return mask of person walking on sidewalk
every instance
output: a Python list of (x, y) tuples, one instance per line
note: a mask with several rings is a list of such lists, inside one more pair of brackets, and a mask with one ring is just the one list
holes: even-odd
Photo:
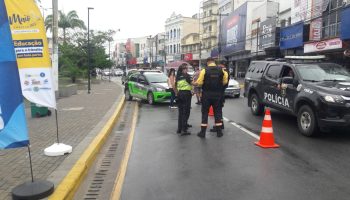
[(186, 64), (182, 64), (178, 69), (176, 77), (176, 82), (175, 86), (176, 86), (175, 90), (177, 94), (178, 110), (179, 113), (178, 118), (178, 126), (177, 133), (182, 135), (181, 136), (192, 134), (188, 131), (189, 124), (188, 126), (188, 121), (190, 113), (191, 105), (192, 92), (191, 79), (187, 72), (188, 72), (188, 67)]
[[(197, 87), (199, 86), (195, 87), (194, 88), (194, 93), (196, 96), (197, 100), (196, 104), (199, 105), (201, 104), (201, 87)], [(200, 71), (198, 66), (197, 68), (196, 66), (195, 71), (193, 78), (193, 81), (197, 81), (197, 80), (199, 77)]]
[(175, 87), (175, 78), (176, 80), (175, 73), (175, 69), (171, 68), (168, 74), (168, 86), (171, 93), (170, 106), (170, 108), (177, 108), (174, 104), (175, 99), (176, 97), (174, 89)]
[[(228, 83), (225, 85), (224, 85), (222, 93), (220, 108), (218, 109), (220, 109), (220, 113), (223, 113), (223, 110), (222, 112), (225, 102), (225, 91), (228, 86)], [(220, 68), (225, 71), (229, 74), (226, 61), (222, 60), (218, 66)], [(210, 128), (210, 132), (216, 132), (216, 128), (215, 124), (211, 130)], [(223, 131), (224, 127), (224, 121), (222, 117), (221, 121), (222, 125), (221, 128)], [(229, 82), (229, 75), (228, 76), (228, 80)], [(220, 116), (223, 117), (223, 114)]]
[(200, 71), (200, 75), (197, 81), (192, 84), (198, 86), (202, 86), (202, 116), (201, 131), (197, 135), (198, 137), (205, 138), (207, 126), (208, 126), (208, 115), (209, 109), (212, 105), (214, 112), (215, 124), (217, 135), (217, 137), (222, 137), (223, 135), (221, 127), (222, 125), (222, 115), (221, 104), (223, 92), (224, 85), (228, 84), (228, 76), (227, 72), (219, 67), (217, 67), (213, 58), (207, 58), (207, 68)]

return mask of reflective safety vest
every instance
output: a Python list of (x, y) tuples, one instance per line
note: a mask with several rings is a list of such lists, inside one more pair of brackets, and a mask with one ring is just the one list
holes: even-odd
[(192, 86), (185, 80), (187, 79), (181, 79), (183, 80), (178, 80), (177, 83), (177, 89), (178, 91), (182, 90), (184, 91), (188, 90), (186, 91), (190, 91), (192, 90)]

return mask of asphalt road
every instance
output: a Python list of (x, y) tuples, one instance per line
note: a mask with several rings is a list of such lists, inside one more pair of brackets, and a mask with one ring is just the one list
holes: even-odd
[[(348, 154), (350, 150), (350, 132), (346, 130), (324, 134), (316, 138), (307, 138), (298, 133), (295, 117), (289, 116), (272, 109), (272, 116), (276, 142), (282, 146), (277, 149), (262, 149), (254, 145), (256, 139), (230, 124), (226, 123), (224, 138), (218, 138), (208, 131), (206, 140), (198, 138), (195, 133), (199, 131), (200, 117), (200, 106), (192, 105), (190, 123), (194, 125), (191, 136), (180, 137), (176, 134), (177, 110), (171, 110), (165, 105), (152, 106), (145, 104), (141, 104), (140, 112), (134, 140), (133, 147), (123, 188), (122, 199), (187, 199), (274, 199), (349, 199), (350, 193), (348, 187), (350, 183), (350, 160)], [(227, 99), (224, 111), (225, 117), (259, 135), (263, 118), (253, 116), (246, 105), (246, 99)], [(213, 124), (213, 118), (209, 121)]]

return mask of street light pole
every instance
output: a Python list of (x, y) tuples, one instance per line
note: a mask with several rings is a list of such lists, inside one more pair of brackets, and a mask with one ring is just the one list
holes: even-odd
[(91, 88), (91, 74), (90, 69), (91, 71), (90, 60), (91, 55), (90, 44), (90, 32), (89, 34), (90, 30), (89, 20), (90, 16), (89, 18), (90, 9), (91, 10), (95, 9), (91, 7), (88, 7), (88, 31), (87, 29), (88, 33), (88, 94), (90, 94)]
[(255, 22), (257, 22), (257, 30), (256, 28), (257, 32), (256, 45), (256, 61), (258, 58), (258, 54), (259, 48), (258, 50), (259, 46), (258, 44), (259, 40), (259, 27), (260, 19), (259, 19)]

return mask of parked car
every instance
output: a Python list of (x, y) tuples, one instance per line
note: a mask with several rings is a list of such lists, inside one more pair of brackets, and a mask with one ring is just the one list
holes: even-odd
[(150, 70), (140, 70), (130, 75), (127, 80), (125, 84), (125, 89), (124, 91), (126, 99), (130, 101), (135, 97), (145, 100), (150, 104), (154, 104), (158, 102), (163, 102), (169, 100), (171, 96), (171, 92), (169, 90), (167, 82), (167, 77), (164, 73), (160, 71)]
[(107, 76), (111, 75), (111, 72), (108, 70), (104, 70), (102, 73), (103, 76)]
[(123, 75), (123, 71), (121, 70), (115, 70), (114, 72), (114, 76), (118, 76), (118, 77)]
[[(253, 61), (248, 69), (245, 79), (245, 85), (244, 96), (248, 98), (248, 105), (254, 115), (262, 114), (265, 106), (267, 106), (296, 116), (299, 130), (304, 136), (314, 136), (322, 129), (327, 129), (329, 127), (350, 127), (350, 73), (343, 67), (337, 64), (324, 62), (319, 60), (293, 60)], [(313, 57), (304, 57), (309, 59)]]
[(231, 96), (229, 97), (239, 98), (240, 96), (241, 90), (240, 86), (238, 82), (232, 78), (229, 81), (228, 87), (225, 90), (225, 96)]

